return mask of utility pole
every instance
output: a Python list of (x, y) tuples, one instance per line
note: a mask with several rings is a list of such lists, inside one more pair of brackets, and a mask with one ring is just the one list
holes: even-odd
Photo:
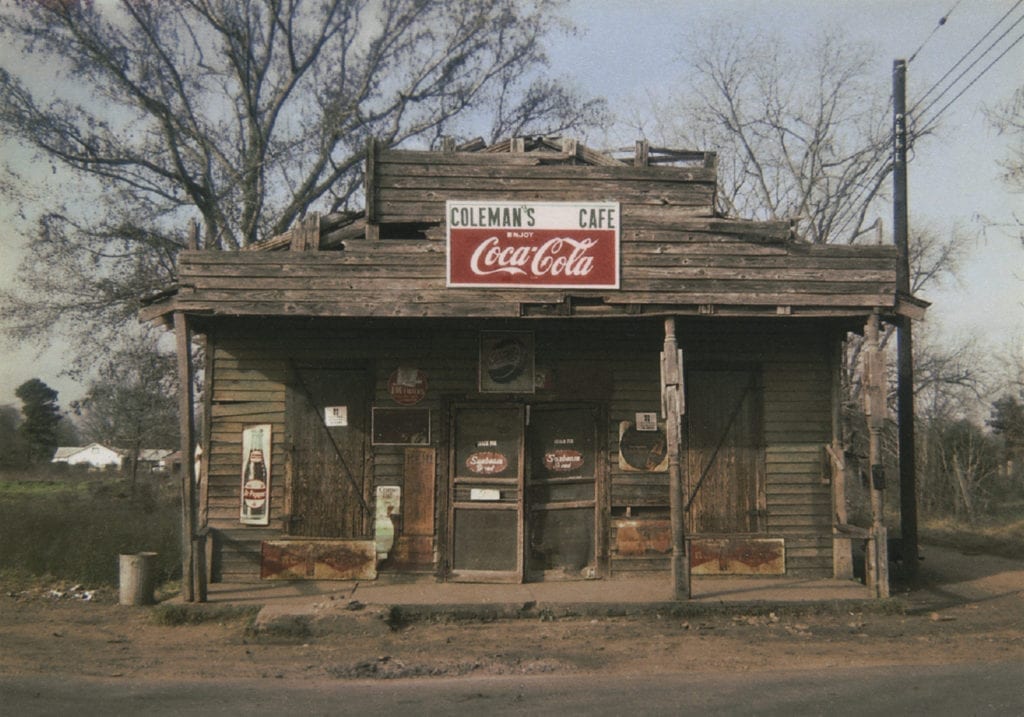
[[(916, 575), (919, 561), (916, 480), (913, 347), (912, 336), (912, 323), (909, 317), (900, 314), (897, 318), (897, 402), (899, 461), (899, 489), (903, 564), (909, 578)], [(906, 88), (906, 60), (895, 60), (893, 67), (893, 179), (894, 239), (897, 250), (897, 294), (910, 296), (909, 237), (908, 209)]]

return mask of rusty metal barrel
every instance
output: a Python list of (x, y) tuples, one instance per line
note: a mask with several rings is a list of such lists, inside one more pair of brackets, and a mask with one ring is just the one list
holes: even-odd
[(148, 605), (154, 603), (155, 574), (155, 560), (158, 553), (152, 552), (144, 552), (135, 554), (120, 554), (119, 559), (119, 605)]

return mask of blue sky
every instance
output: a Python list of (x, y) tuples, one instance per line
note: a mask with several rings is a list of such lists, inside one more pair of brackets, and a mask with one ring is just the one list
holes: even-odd
[[(780, 36), (796, 43), (828, 26), (876, 49), (873, 69), (883, 90), (890, 87), (894, 59), (907, 59), (924, 44), (908, 68), (908, 106), (941, 78), (1016, 2), (1008, 0), (818, 0), (717, 0), (713, 2), (650, 0), (633, 4), (603, 0), (573, 0), (572, 15), (585, 34), (553, 50), (554, 65), (587, 90), (606, 95), (614, 111), (642, 105), (648, 91), (661, 92), (685, 72), (678, 59), (688, 33), (721, 22), (749, 32)], [(947, 110), (935, 136), (919, 140), (909, 167), (911, 223), (924, 222), (944, 232), (955, 223), (980, 236), (969, 260), (964, 266), (960, 285), (925, 293), (934, 303), (928, 322), (951, 334), (971, 333), (999, 343), (1024, 336), (1024, 250), (1018, 234), (990, 227), (981, 235), (981, 217), (995, 224), (1010, 224), (1014, 212), (1024, 220), (1024, 195), (1011, 193), (1000, 181), (999, 159), (1005, 156), (1006, 141), (989, 126), (982, 108), (1008, 98), (1014, 88), (1024, 83), (1024, 42), (1020, 42)], [(937, 109), (1024, 31), (1023, 21), (933, 109)], [(1022, 5), (978, 49), (983, 49), (1024, 13)], [(892, 228), (891, 213), (881, 215), (885, 226)], [(974, 54), (949, 77), (954, 78), (974, 58)], [(620, 142), (636, 138), (617, 137)]]
[[(907, 71), (910, 103), (935, 82), (1014, 4), (1013, 0), (772, 0), (636, 0), (571, 0), (568, 12), (582, 32), (576, 37), (561, 40), (549, 50), (555, 72), (576, 82), (586, 92), (606, 96), (613, 112), (625, 114), (642, 105), (647, 94), (670, 88), (684, 70), (677, 61), (687, 34), (714, 23), (727, 23), (756, 33), (779, 34), (798, 43), (826, 26), (840, 29), (854, 40), (870, 43), (877, 50), (874, 71), (882, 87), (890, 87), (893, 59), (906, 58), (926, 43)], [(1013, 211), (1024, 218), (1024, 196), (1010, 193), (999, 179), (998, 160), (1005, 154), (1005, 142), (986, 122), (982, 107), (1007, 98), (1024, 80), (1024, 45), (1022, 41), (950, 108), (937, 134), (918, 143), (909, 169), (911, 222), (926, 221), (942, 231), (956, 223), (972, 231), (980, 231), (979, 216), (998, 224), (1011, 223)], [(990, 229), (981, 236), (963, 272), (961, 285), (925, 294), (934, 304), (926, 321), (948, 334), (974, 334), (997, 346), (1015, 340), (1019, 351), (1024, 333), (1024, 249), (1017, 234)], [(15, 403), (14, 387), (36, 375), (60, 391), (62, 406), (81, 396), (82, 387), (58, 376), (65, 347), (59, 346), (37, 358), (35, 349), (0, 344), (0, 403)], [(18, 238), (8, 234), (0, 244), (0, 285), (13, 275), (19, 250)], [(595, 146), (624, 146), (637, 138), (616, 132), (605, 138), (590, 138)], [(1009, 34), (1010, 41), (1024, 33), (1024, 21)], [(891, 227), (891, 215), (883, 215), (884, 226)], [(946, 23), (938, 28), (939, 18), (949, 15)], [(1011, 16), (1024, 16), (1024, 6)]]

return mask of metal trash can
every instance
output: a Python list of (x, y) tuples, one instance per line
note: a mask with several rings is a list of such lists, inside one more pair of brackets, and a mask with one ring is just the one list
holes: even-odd
[(136, 554), (120, 554), (119, 559), (119, 605), (148, 605), (154, 603), (155, 573), (155, 559), (158, 553), (152, 552), (144, 552)]

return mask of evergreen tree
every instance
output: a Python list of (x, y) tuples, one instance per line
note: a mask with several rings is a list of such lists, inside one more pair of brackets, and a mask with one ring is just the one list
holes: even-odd
[(58, 427), (62, 419), (60, 410), (57, 402), (58, 392), (52, 389), (38, 378), (33, 378), (20, 385), (16, 390), (16, 395), (22, 402), (22, 412), (24, 419), (18, 428), (19, 433), (25, 442), (29, 463), (45, 463), (50, 461), (58, 445)]
[(0, 467), (18, 467), (24, 464), (24, 452), (22, 448), (22, 440), (18, 433), (18, 426), (21, 421), (21, 413), (14, 405), (1, 405), (0, 410)]
[(1024, 393), (1019, 398), (1008, 394), (995, 401), (992, 406), (991, 416), (988, 424), (996, 434), (1002, 437), (1004, 441), (1005, 460), (1004, 469), (1007, 476), (1016, 486), (1018, 490), (1024, 489), (1024, 485), (1020, 481), (1024, 476)]

